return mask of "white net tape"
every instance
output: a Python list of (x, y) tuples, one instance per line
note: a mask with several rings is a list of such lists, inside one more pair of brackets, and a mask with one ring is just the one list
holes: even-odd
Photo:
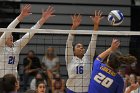
[(105, 35), (127, 35), (125, 36), (129, 35), (127, 36), (132, 35), (140, 35), (140, 32), (136, 31), (105, 31), (101, 30), (96, 32), (93, 32), (93, 30), (63, 30), (49, 29), (14, 29), (0, 28), (0, 32), (6, 32), (4, 31), (9, 32), (16, 32), (25, 33), (31, 31), (36, 31), (36, 33), (42, 33), (57, 34), (66, 34), (70, 33), (75, 34), (88, 34), (86, 35), (90, 34), (94, 33), (92, 34)]

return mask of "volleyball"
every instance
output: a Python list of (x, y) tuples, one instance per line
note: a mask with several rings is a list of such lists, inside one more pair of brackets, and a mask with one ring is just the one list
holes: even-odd
[(123, 13), (119, 10), (113, 10), (109, 13), (108, 17), (108, 21), (109, 21), (111, 25), (116, 26), (120, 25), (123, 21), (124, 19)]

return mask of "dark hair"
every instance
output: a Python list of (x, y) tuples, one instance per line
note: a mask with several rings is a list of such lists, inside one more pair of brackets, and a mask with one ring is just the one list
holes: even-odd
[(30, 52), (34, 54), (36, 53), (32, 50), (29, 50), (28, 53), (29, 55)]
[(45, 84), (44, 80), (37, 80), (36, 83), (36, 88), (38, 88), (39, 84)]
[(137, 60), (134, 56), (128, 55), (122, 55), (122, 53), (118, 51), (114, 51), (116, 52), (113, 52), (109, 55), (107, 59), (107, 63), (110, 67), (114, 69), (118, 69), (121, 65), (122, 64), (131, 64), (137, 61)]
[(78, 44), (82, 44), (84, 46), (81, 42), (79, 42), (74, 44), (73, 45), (73, 51), (75, 51), (75, 46)]
[(2, 79), (0, 83), (1, 83), (1, 86), (0, 86), (2, 90), (4, 93), (8, 93), (15, 90), (16, 86), (15, 83), (16, 85), (17, 81), (16, 77), (12, 74), (6, 74)]

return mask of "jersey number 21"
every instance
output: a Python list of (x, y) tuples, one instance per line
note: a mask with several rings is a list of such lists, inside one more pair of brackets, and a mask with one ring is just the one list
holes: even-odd
[(9, 59), (8, 64), (14, 64), (15, 60), (15, 56), (9, 56)]

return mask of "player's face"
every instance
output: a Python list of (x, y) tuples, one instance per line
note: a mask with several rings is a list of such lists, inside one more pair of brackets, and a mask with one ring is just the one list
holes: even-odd
[(77, 56), (83, 56), (85, 52), (85, 50), (83, 44), (79, 43), (75, 45), (74, 50), (74, 55)]
[(6, 42), (7, 46), (10, 46), (10, 48), (13, 44), (13, 36), (12, 35), (8, 38), (7, 38)]
[(42, 83), (38, 85), (37, 89), (37, 93), (46, 93), (46, 88), (44, 83)]

